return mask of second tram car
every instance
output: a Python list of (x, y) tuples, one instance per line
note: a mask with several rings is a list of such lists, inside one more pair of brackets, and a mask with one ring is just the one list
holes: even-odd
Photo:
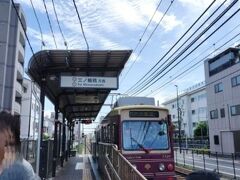
[(121, 152), (147, 179), (154, 180), (158, 179), (165, 180), (171, 180), (175, 179), (174, 154), (172, 143), (172, 125), (168, 110), (166, 108), (158, 107), (151, 105), (131, 105), (129, 106), (124, 106), (113, 109), (102, 121), (100, 126), (96, 132), (96, 142), (102, 142), (116, 144)]

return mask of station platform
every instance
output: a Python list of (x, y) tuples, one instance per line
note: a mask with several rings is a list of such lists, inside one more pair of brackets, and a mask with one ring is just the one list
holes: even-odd
[(67, 162), (65, 163), (63, 168), (61, 168), (57, 169), (56, 177), (50, 179), (55, 180), (101, 180), (101, 178), (97, 169), (97, 165), (93, 160), (91, 155), (89, 154), (80, 154), (82, 155), (77, 154), (76, 157), (73, 157), (69, 158)]

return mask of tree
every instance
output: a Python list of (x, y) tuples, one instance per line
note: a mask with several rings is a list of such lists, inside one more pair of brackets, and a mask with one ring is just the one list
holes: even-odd
[(201, 137), (208, 136), (208, 126), (207, 122), (202, 122), (198, 123), (198, 124), (194, 131), (194, 137)]

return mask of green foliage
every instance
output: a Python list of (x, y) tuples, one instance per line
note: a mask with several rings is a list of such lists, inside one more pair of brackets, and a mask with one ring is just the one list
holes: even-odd
[(194, 131), (194, 137), (201, 137), (208, 136), (207, 132), (208, 134), (208, 126), (206, 122), (200, 122), (197, 126), (195, 130)]
[(43, 140), (47, 140), (51, 138), (50, 137), (47, 133), (43, 133)]

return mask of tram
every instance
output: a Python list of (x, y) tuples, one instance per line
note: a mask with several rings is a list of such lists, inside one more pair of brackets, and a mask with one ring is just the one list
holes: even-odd
[(149, 180), (155, 180), (159, 179), (164, 180), (171, 180), (175, 179), (174, 154), (172, 143), (172, 125), (170, 116), (168, 110), (165, 108), (152, 105), (128, 105), (115, 108), (103, 119), (100, 126), (96, 131), (96, 142), (102, 142), (116, 144), (121, 152), (130, 163), (135, 167)]

